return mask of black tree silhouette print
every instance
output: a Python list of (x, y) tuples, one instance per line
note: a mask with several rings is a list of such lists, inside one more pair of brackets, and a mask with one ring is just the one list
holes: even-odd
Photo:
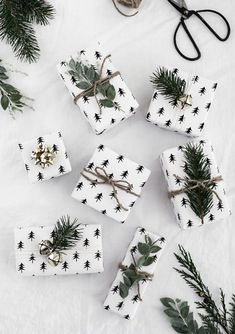
[(162, 107), (158, 110), (157, 114), (160, 116), (164, 115), (165, 109)]
[(214, 91), (217, 89), (218, 84), (216, 83), (215, 82), (212, 88)]
[(142, 188), (145, 186), (146, 182), (142, 182), (140, 186)]
[(113, 117), (110, 122), (110, 124), (114, 124), (116, 121)]
[(122, 301), (118, 303), (116, 307), (118, 310), (119, 311), (123, 308), (124, 304), (124, 302)]
[(174, 164), (176, 160), (175, 155), (171, 154), (170, 154), (169, 158), (169, 162)]
[(114, 175), (115, 174), (112, 173), (108, 174), (109, 179), (113, 179)]
[(20, 142), (18, 145), (18, 146), (20, 150), (23, 150), (23, 146)]
[(150, 112), (148, 112), (146, 116), (146, 120), (149, 121), (151, 116)]
[(130, 318), (129, 314), (128, 314), (123, 317), (127, 320), (130, 320)]
[(126, 170), (122, 172), (120, 176), (121, 176), (122, 179), (126, 179), (128, 177), (129, 173), (129, 172), (130, 171)]
[(79, 256), (80, 257), (78, 252), (76, 250), (75, 253), (73, 255), (73, 260), (75, 260), (77, 262), (79, 260)]
[(118, 91), (119, 96), (122, 97), (122, 96), (125, 97), (125, 90), (124, 92), (123, 88), (119, 88)]
[(115, 196), (115, 192), (113, 190), (109, 195), (109, 196), (112, 200)]
[(180, 124), (184, 122), (185, 116), (186, 115), (181, 115), (178, 120), (178, 121)]
[(110, 290), (114, 293), (112, 294), (116, 294), (119, 290), (119, 286), (117, 285), (115, 286)]
[(98, 60), (100, 60), (102, 57), (101, 53), (99, 51), (95, 51), (95, 58)]
[(209, 217), (209, 221), (214, 221), (215, 218), (213, 214), (210, 214)]
[(68, 153), (66, 152), (63, 154), (65, 155), (65, 159), (68, 159)]
[(107, 159), (105, 160), (101, 163), (101, 166), (105, 168), (109, 165), (109, 160)]
[(87, 96), (83, 96), (82, 98), (84, 103), (88, 103), (89, 105), (89, 98)]
[(88, 271), (90, 268), (90, 262), (87, 260), (84, 264), (84, 269), (86, 269)]
[(60, 165), (60, 167), (58, 169), (60, 174), (64, 174), (65, 173), (65, 169), (64, 166)]
[(94, 237), (96, 237), (98, 239), (100, 236), (100, 230), (98, 227), (94, 232)]
[(97, 187), (97, 180), (95, 180), (91, 182), (90, 183), (91, 188), (93, 188)]
[(121, 210), (121, 209), (120, 205), (117, 205), (114, 209), (116, 213), (120, 212)]
[(224, 207), (222, 201), (220, 200), (217, 205), (217, 209), (221, 211), (225, 208)]
[(165, 242), (166, 240), (163, 236), (162, 238), (161, 236), (160, 241), (161, 244)]
[(109, 305), (105, 305), (107, 306), (104, 306), (105, 311), (106, 310), (110, 310), (110, 306)]
[(70, 76), (72, 77), (70, 79), (72, 84), (75, 85), (77, 81), (76, 80), (74, 76)]
[(175, 184), (178, 185), (182, 184), (181, 183), (181, 180), (176, 176), (174, 176), (175, 180)]
[(187, 225), (188, 227), (192, 227), (193, 226), (193, 222), (190, 220), (188, 220)]
[(137, 251), (137, 246), (136, 245), (131, 248), (131, 253), (135, 254)]
[(38, 136), (37, 143), (40, 144), (44, 142), (44, 138), (40, 136), (39, 138)]
[(117, 158), (118, 163), (121, 162), (123, 162), (124, 158), (124, 156), (123, 155), (119, 155)]
[(22, 263), (20, 263), (18, 267), (18, 271), (20, 271), (22, 273), (25, 269), (25, 265)]
[(137, 171), (137, 173), (142, 173), (144, 170), (144, 166), (139, 165), (136, 169)]
[(85, 50), (81, 50), (80, 53), (80, 55), (85, 55), (86, 51)]
[(104, 145), (102, 144), (98, 146), (98, 150), (99, 152), (104, 150)]
[(60, 67), (65, 66), (68, 64), (64, 61), (61, 61), (60, 65), (62, 66)]
[(165, 122), (165, 127), (170, 127), (172, 123), (170, 119)]
[(199, 114), (199, 107), (195, 107), (192, 111), (193, 116), (195, 116)]
[(204, 108), (208, 111), (210, 109), (211, 105), (211, 103), (207, 103), (206, 107)]
[(32, 253), (29, 258), (29, 261), (33, 263), (36, 259), (35, 255)]
[(200, 96), (205, 95), (206, 91), (206, 89), (207, 88), (203, 87), (199, 90), (199, 94), (202, 95)]
[(99, 261), (101, 258), (101, 252), (98, 250), (95, 254), (95, 259), (97, 259)]
[(108, 76), (112, 75), (112, 71), (109, 69), (108, 68), (106, 72), (107, 76)]
[(25, 164), (25, 170), (28, 172), (30, 169), (28, 165), (29, 164)]
[(177, 218), (180, 222), (181, 221), (181, 217), (179, 213), (177, 214)]
[(103, 196), (103, 194), (102, 193), (98, 193), (95, 197), (96, 202), (98, 202), (102, 200)]
[(90, 244), (90, 242), (88, 238), (86, 238), (83, 242), (83, 246), (87, 248)]
[(95, 163), (92, 162), (88, 163), (87, 168), (88, 170), (92, 170), (94, 168), (94, 164)]
[(199, 77), (196, 75), (195, 75), (192, 80), (192, 81), (194, 84), (198, 82), (199, 81)]
[(30, 233), (29, 231), (28, 238), (29, 239), (32, 241), (35, 237), (35, 234), (32, 230)]
[(64, 270), (66, 272), (69, 268), (68, 262), (66, 261), (65, 260), (62, 264), (62, 270)]
[(82, 199), (81, 202), (83, 204), (87, 204), (87, 199)]
[(192, 128), (190, 127), (188, 128), (187, 128), (185, 132), (187, 133), (185, 134), (191, 134), (192, 130)]
[(152, 99), (152, 100), (156, 100), (158, 97), (158, 93), (156, 92), (154, 92)]
[(204, 121), (202, 124), (201, 122), (198, 128), (201, 132), (202, 131), (204, 127)]
[(100, 123), (101, 121), (101, 116), (99, 114), (95, 113), (94, 117), (95, 121)]
[(77, 191), (82, 189), (84, 185), (83, 182), (79, 182), (76, 187), (76, 189)]
[(139, 301), (139, 297), (138, 294), (134, 296), (133, 297), (131, 300), (133, 303), (137, 303)]
[(52, 146), (54, 153), (57, 153), (59, 150), (58, 145), (54, 144), (53, 143), (53, 148)]
[(37, 179), (38, 181), (42, 181), (44, 178), (43, 174), (40, 172), (37, 174)]
[(21, 241), (19, 241), (17, 245), (17, 249), (22, 250), (24, 247), (24, 243)]
[(40, 270), (44, 272), (45, 272), (45, 271), (47, 268), (47, 266), (45, 262), (42, 262), (40, 266)]
[(61, 138), (62, 136), (61, 132), (58, 132), (58, 137)]
[(141, 235), (146, 233), (146, 229), (144, 228), (140, 228), (139, 232), (140, 232)]
[(134, 201), (130, 203), (129, 207), (132, 208), (136, 202)]
[(104, 215), (108, 214), (107, 213), (107, 210), (105, 209), (100, 212)]
[(181, 206), (186, 207), (188, 203), (187, 199), (183, 197), (181, 201)]

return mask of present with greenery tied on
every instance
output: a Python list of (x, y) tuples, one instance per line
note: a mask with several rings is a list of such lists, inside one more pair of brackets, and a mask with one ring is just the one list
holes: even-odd
[(33, 100), (23, 95), (21, 91), (17, 88), (7, 82), (9, 78), (9, 76), (8, 71), (21, 73), (25, 75), (25, 73), (15, 70), (9, 69), (8, 70), (1, 59), (0, 60), (0, 82), (1, 102), (1, 106), (3, 110), (8, 111), (10, 115), (14, 118), (14, 114), (17, 112), (23, 112), (23, 109), (26, 107), (33, 109), (33, 108), (25, 102), (28, 101), (26, 100), (31, 101)]
[(194, 291), (200, 300), (195, 302), (197, 309), (200, 310), (199, 316), (202, 324), (200, 326), (194, 318), (193, 312), (191, 312), (188, 303), (179, 299), (164, 298), (160, 299), (162, 303), (166, 308), (164, 312), (170, 318), (171, 326), (177, 333), (188, 334), (235, 334), (235, 296), (233, 293), (229, 306), (227, 306), (224, 293), (222, 289), (220, 289), (220, 305), (217, 305), (209, 289), (205, 284), (191, 257), (190, 253), (185, 251), (183, 247), (179, 246), (180, 255), (174, 254), (181, 267), (180, 269), (174, 268), (186, 282)]
[(139, 242), (137, 246), (137, 250), (142, 255), (136, 261), (133, 250), (131, 250), (131, 254), (133, 261), (129, 266), (127, 266), (120, 264), (120, 269), (122, 269), (123, 281), (124, 282), (120, 282), (119, 289), (120, 296), (124, 299), (129, 295), (129, 290), (133, 287), (137, 285), (138, 296), (141, 301), (139, 282), (142, 280), (152, 281), (154, 275), (147, 272), (142, 269), (152, 264), (155, 260), (155, 256), (162, 248), (155, 244), (160, 240), (153, 241), (148, 235), (145, 235), (145, 242)]
[[(115, 87), (109, 81), (114, 77), (121, 74), (117, 72), (108, 75), (104, 78), (102, 78), (102, 72), (105, 61), (111, 56), (105, 57), (102, 63), (100, 71), (99, 72), (93, 64), (85, 64), (80, 61), (74, 60), (72, 57), (68, 65), (70, 69), (68, 72), (71, 76), (75, 83), (77, 88), (83, 91), (74, 98), (75, 103), (79, 98), (84, 97), (95, 97), (97, 103), (101, 113), (102, 107), (109, 108), (116, 108), (117, 110), (121, 110), (120, 105), (115, 101), (116, 93)], [(96, 97), (100, 93), (101, 98)]]

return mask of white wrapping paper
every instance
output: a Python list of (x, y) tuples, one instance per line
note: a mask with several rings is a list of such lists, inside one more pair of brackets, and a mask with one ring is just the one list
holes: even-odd
[[(129, 295), (124, 299), (120, 296), (119, 291), (119, 285), (123, 280), (122, 270), (119, 269), (116, 277), (111, 287), (107, 297), (104, 303), (105, 310), (109, 310), (123, 317), (128, 320), (133, 319), (136, 313), (138, 308), (144, 301), (139, 300), (137, 291), (137, 287), (135, 284), (129, 291)], [(160, 240), (155, 244), (162, 248), (159, 252), (155, 254), (155, 261), (151, 265), (144, 267), (144, 271), (146, 271), (151, 274), (154, 274), (159, 259), (162, 253), (164, 246), (165, 239), (156, 234), (148, 232), (143, 228), (139, 227), (136, 232), (134, 237), (129, 246), (125, 257), (122, 263), (123, 265), (128, 266), (133, 262), (131, 251), (135, 250), (133, 253), (136, 260), (138, 261), (138, 259), (141, 255), (138, 251), (137, 246), (139, 242), (145, 242), (145, 235), (148, 235), (153, 241)], [(146, 281), (142, 280), (139, 284), (140, 288), (140, 293), (142, 300), (147, 287), (151, 282)]]
[(194, 74), (187, 73), (175, 68), (176, 69), (170, 69), (175, 72), (180, 78), (185, 79), (187, 85), (186, 92), (187, 94), (192, 95), (192, 106), (188, 106), (183, 109), (179, 107), (173, 107), (165, 97), (156, 91), (154, 91), (146, 119), (150, 122), (160, 127), (192, 137), (197, 137), (201, 135), (204, 128), (208, 113), (211, 108), (215, 92), (217, 88), (217, 83)]
[[(114, 108), (103, 108), (101, 113), (96, 101), (95, 97), (81, 98), (76, 102), (82, 113), (89, 122), (94, 132), (98, 135), (111, 128), (134, 114), (138, 105), (138, 103), (125, 83), (120, 75), (110, 79), (110, 83), (115, 87), (116, 92), (116, 96), (114, 101), (118, 103), (121, 109), (120, 111)], [(73, 60), (79, 60), (85, 63), (93, 64), (99, 72), (103, 60), (108, 54), (97, 44), (95, 47), (88, 50), (83, 50), (72, 56)], [(57, 65), (57, 69), (61, 77), (73, 98), (83, 91), (76, 87), (76, 82), (74, 82), (71, 76), (68, 72), (69, 69), (68, 64), (71, 58), (70, 56), (69, 58)], [(103, 69), (103, 79), (110, 73), (117, 72), (109, 57), (105, 63)], [(97, 94), (97, 98), (103, 98), (102, 94)]]
[(65, 255), (63, 255), (63, 262), (55, 267), (49, 264), (46, 256), (40, 255), (38, 244), (43, 240), (51, 240), (50, 235), (54, 228), (54, 226), (24, 227), (19, 227), (15, 229), (15, 243), (16, 269), (17, 273), (23, 276), (39, 276), (60, 275), (83, 274), (96, 273), (104, 271), (103, 264), (102, 235), (102, 230), (100, 225), (82, 225), (81, 223), (80, 227), (83, 228), (82, 233), (82, 237), (72, 249), (64, 251)]
[[(61, 132), (55, 132), (50, 134), (46, 135), (18, 144), (21, 152), (26, 172), (27, 172), (30, 182), (33, 183), (39, 182), (63, 175), (70, 172), (72, 170), (68, 156), (62, 137)], [(40, 143), (44, 143), (46, 146), (50, 146), (55, 148), (55, 152), (56, 156), (54, 160), (54, 164), (48, 167), (43, 168), (39, 165), (35, 165), (35, 160), (31, 158), (32, 151), (36, 149)]]
[[(124, 223), (128, 216), (138, 197), (117, 188), (117, 195), (121, 204), (129, 211), (124, 211), (117, 203), (113, 195), (113, 190), (111, 186), (107, 184), (96, 184), (87, 180), (81, 174), (81, 176), (72, 194), (72, 197), (106, 215), (120, 222)], [(100, 145), (96, 150), (86, 166), (88, 170), (94, 171), (96, 167), (103, 167), (109, 176), (111, 176), (113, 180), (122, 180), (127, 181), (133, 185), (132, 191), (139, 195), (140, 195), (145, 184), (148, 179), (151, 172), (146, 168), (121, 155), (102, 145)], [(93, 175), (87, 175), (93, 179), (97, 179)]]
[[(184, 161), (183, 152), (182, 150), (183, 146), (179, 146), (165, 151), (161, 154), (160, 159), (162, 166), (164, 175), (168, 184), (168, 191), (174, 191), (182, 188), (183, 184), (173, 175), (175, 174), (181, 178), (185, 177), (183, 169)], [(171, 198), (177, 221), (181, 228), (185, 229), (193, 227), (202, 226), (201, 219), (195, 215), (195, 214), (187, 203), (187, 195), (184, 193)], [(219, 181), (215, 189), (221, 200), (221, 203), (213, 193), (214, 205), (209, 213), (204, 220), (204, 224), (210, 224), (218, 220), (224, 219), (231, 214), (225, 194), (224, 185), (224, 181)], [(208, 163), (210, 163), (211, 173), (211, 178), (221, 175), (217, 164), (211, 143), (207, 140), (203, 140), (197, 141), (193, 141), (193, 143), (201, 143), (204, 152), (208, 159)]]

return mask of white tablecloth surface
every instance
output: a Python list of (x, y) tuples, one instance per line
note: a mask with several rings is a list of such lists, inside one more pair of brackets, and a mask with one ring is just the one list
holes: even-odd
[[(57, 12), (55, 18), (48, 27), (37, 27), (36, 31), (41, 48), (41, 59), (35, 64), (22, 64), (14, 58), (10, 47), (1, 42), (1, 58), (28, 73), (28, 78), (17, 74), (12, 75), (12, 81), (29, 95), (35, 98), (35, 111), (27, 111), (13, 120), (1, 110), (0, 117), (0, 150), (1, 154), (0, 171), (0, 270), (0, 334), (7, 334), (123, 334), (140, 334), (173, 333), (159, 299), (166, 296), (177, 297), (189, 301), (192, 305), (196, 297), (172, 268), (177, 263), (172, 253), (177, 251), (177, 244), (181, 244), (190, 251), (204, 278), (218, 300), (219, 287), (223, 287), (229, 298), (235, 290), (235, 251), (233, 218), (204, 227), (185, 231), (181, 231), (177, 225), (171, 205), (166, 193), (166, 185), (158, 158), (161, 151), (189, 141), (184, 136), (160, 129), (146, 122), (145, 117), (152, 93), (149, 77), (157, 64), (179, 66), (186, 71), (194, 72), (219, 82), (215, 100), (209, 116), (205, 132), (214, 145), (216, 156), (227, 186), (227, 194), (232, 209), (235, 203), (235, 159), (234, 155), (235, 135), (234, 91), (235, 73), (235, 48), (233, 31), (235, 4), (232, 0), (188, 1), (189, 8), (213, 8), (225, 14), (231, 23), (232, 35), (227, 43), (220, 43), (193, 19), (190, 25), (202, 50), (202, 60), (195, 62), (189, 62), (179, 57), (173, 46), (173, 33), (179, 18), (178, 13), (164, 0), (145, 0), (138, 16), (131, 18), (124, 18), (116, 12), (110, 0), (76, 0), (60, 1), (52, 0)], [(103, 224), (105, 272), (101, 274), (63, 277), (23, 278), (16, 274), (13, 241), (14, 226), (43, 225), (53, 224), (59, 216), (67, 213), (78, 217), (82, 223)], [(141, 105), (137, 114), (102, 136), (94, 135), (72, 100), (56, 71), (56, 65), (60, 60), (95, 41), (100, 41), (113, 55), (113, 60)], [(152, 173), (141, 198), (134, 208), (126, 224), (122, 225), (77, 202), (70, 196), (81, 169), (88, 160), (96, 147), (100, 142), (151, 169)], [(142, 226), (167, 238), (167, 245), (157, 267), (157, 274), (147, 291), (134, 321), (127, 321), (103, 309), (103, 302), (117, 271), (117, 265), (123, 257), (137, 226)], [(71, 161), (73, 171), (65, 176), (39, 184), (30, 185), (16, 143), (61, 128)]]

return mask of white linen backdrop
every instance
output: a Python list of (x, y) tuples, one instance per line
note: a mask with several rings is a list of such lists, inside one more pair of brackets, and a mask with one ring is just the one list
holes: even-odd
[[(173, 33), (180, 16), (165, 0), (144, 0), (138, 16), (126, 19), (116, 12), (110, 0), (74, 0), (60, 1), (52, 0), (57, 12), (55, 18), (48, 27), (37, 27), (36, 31), (41, 48), (41, 59), (35, 64), (23, 64), (14, 58), (10, 47), (1, 42), (1, 58), (28, 73), (28, 77), (12, 74), (12, 81), (35, 100), (34, 105), (35, 111), (27, 111), (22, 115), (17, 115), (15, 121), (1, 110), (0, 117), (1, 154), (0, 171), (1, 198), (0, 207), (0, 271), (0, 334), (7, 334), (124, 334), (140, 334), (173, 333), (159, 299), (166, 296), (176, 297), (189, 301), (192, 306), (196, 296), (172, 268), (176, 263), (173, 253), (177, 251), (177, 244), (181, 244), (190, 251), (204, 279), (210, 286), (214, 296), (218, 299), (219, 287), (223, 287), (228, 297), (235, 291), (235, 252), (233, 216), (228, 220), (192, 230), (181, 231), (177, 225), (172, 207), (166, 193), (166, 184), (159, 162), (159, 155), (163, 150), (187, 142), (188, 138), (172, 132), (160, 129), (144, 121), (152, 93), (149, 77), (158, 64), (180, 67), (185, 71), (193, 72), (219, 82), (213, 106), (210, 111), (205, 132), (212, 142), (218, 162), (224, 177), (229, 201), (232, 209), (235, 203), (235, 160), (234, 156), (235, 134), (234, 92), (235, 70), (234, 17), (235, 3), (231, 0), (188, 1), (189, 8), (201, 9), (212, 8), (221, 12), (230, 20), (232, 31), (231, 38), (225, 43), (219, 42), (193, 18), (190, 25), (202, 51), (202, 59), (196, 62), (190, 62), (180, 58), (173, 46)], [(66, 213), (78, 217), (82, 223), (103, 224), (104, 262), (105, 270), (102, 274), (60, 277), (20, 277), (15, 271), (13, 232), (14, 226), (47, 225), (54, 224), (57, 218)], [(101, 136), (96, 136), (75, 105), (56, 71), (56, 64), (71, 54), (98, 40), (113, 54), (112, 59), (140, 104), (137, 114)], [(150, 178), (128, 220), (124, 225), (118, 223), (77, 202), (70, 195), (78, 179), (80, 170), (88, 160), (96, 147), (100, 142), (152, 170)], [(167, 238), (167, 244), (158, 265), (154, 280), (149, 286), (134, 321), (127, 321), (103, 309), (103, 302), (117, 271), (117, 266), (124, 255), (138, 225)], [(67, 175), (39, 184), (30, 184), (17, 146), (18, 142), (57, 130), (61, 129), (71, 162), (73, 171)]]

